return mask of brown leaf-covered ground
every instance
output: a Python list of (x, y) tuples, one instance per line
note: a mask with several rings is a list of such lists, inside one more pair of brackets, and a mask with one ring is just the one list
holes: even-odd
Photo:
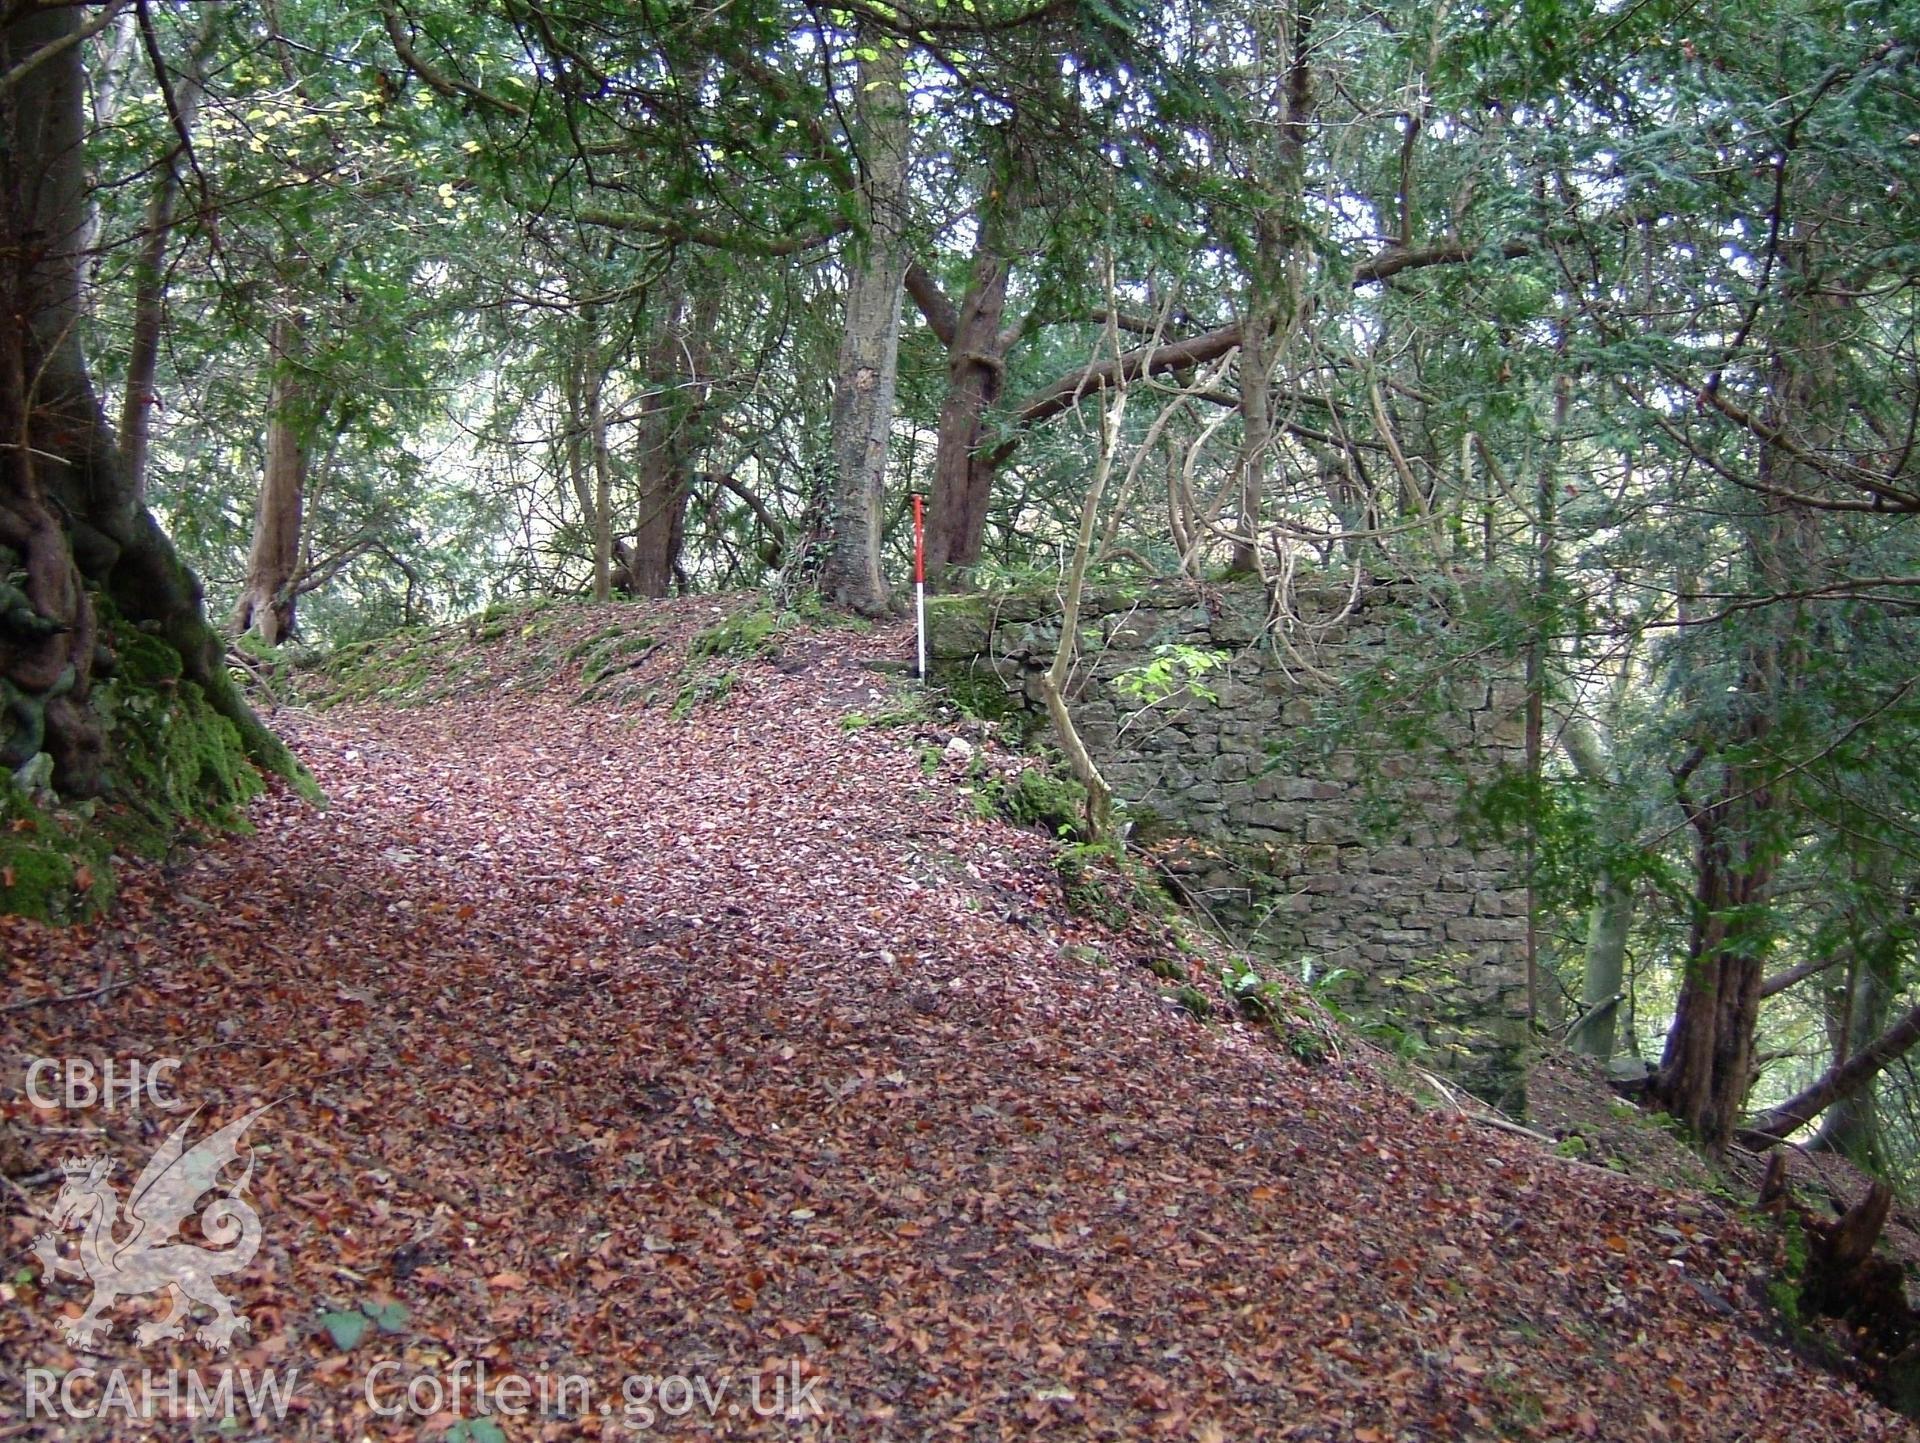
[[(122, 1193), (177, 1114), (35, 1107), (22, 1093), (24, 1061), (40, 1056), (184, 1059), (171, 1085), (210, 1125), (270, 1099), (250, 1186), (265, 1244), (227, 1291), (252, 1325), (227, 1363), (300, 1371), (293, 1412), (259, 1430), (283, 1439), (433, 1438), (456, 1424), (447, 1379), (488, 1377), (584, 1384), (453, 1436), (523, 1439), (706, 1435), (840, 1439), (1852, 1439), (1904, 1436), (1901, 1422), (1767, 1338), (1757, 1302), (1770, 1243), (1701, 1199), (1663, 1192), (1416, 1104), (1354, 1050), (1309, 1066), (1249, 1025), (1195, 1022), (1143, 965), (1164, 942), (1151, 928), (1119, 936), (1063, 907), (1049, 839), (979, 819), (953, 772), (928, 777), (912, 730), (843, 730), (838, 718), (887, 683), (860, 662), (905, 650), (904, 634), (824, 632), (790, 643), (784, 662), (740, 664), (732, 693), (674, 721), (666, 709), (480, 684), (427, 708), (282, 712), (277, 720), (333, 800), (321, 813), (280, 790), (255, 806), (255, 831), (126, 875), (121, 908), (107, 922), (62, 933), (0, 919), (10, 1002), (112, 987), (97, 999), (20, 1006), (3, 1014), (10, 1218), (0, 1349), (0, 1437), (224, 1436), (210, 1421), (27, 1417), (20, 1388), (28, 1368), (219, 1368), (192, 1339), (137, 1348), (131, 1334), (154, 1300), (122, 1301), (100, 1357), (78, 1357), (57, 1327), (87, 1304), (84, 1283), (42, 1280), (28, 1252), (68, 1151), (106, 1146)], [(652, 615), (662, 646), (633, 669), (672, 693), (686, 637), (711, 609), (680, 602)], [(406, 1310), (345, 1352), (318, 1319), (389, 1302)], [(813, 1385), (792, 1416), (761, 1417), (748, 1404), (754, 1379)], [(664, 1375), (706, 1383), (679, 1418), (633, 1381)]]

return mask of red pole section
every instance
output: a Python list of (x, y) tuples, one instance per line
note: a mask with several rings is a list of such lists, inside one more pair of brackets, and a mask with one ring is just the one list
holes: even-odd
[(924, 584), (924, 497), (916, 493), (913, 497), (915, 547), (915, 580), (917, 584)]
[(916, 492), (913, 497), (914, 523), (916, 622), (917, 642), (917, 674), (924, 683), (927, 677), (927, 643), (925, 611), (924, 521), (924, 497)]

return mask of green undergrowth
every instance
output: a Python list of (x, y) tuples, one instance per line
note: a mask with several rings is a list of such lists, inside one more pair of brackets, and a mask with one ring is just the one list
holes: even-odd
[[(804, 593), (780, 609), (761, 604), (745, 606), (699, 631), (688, 644), (686, 658), (673, 682), (669, 713), (674, 720), (686, 720), (696, 712), (728, 698), (740, 678), (740, 665), (779, 660), (800, 630), (829, 625), (862, 632), (871, 626), (864, 619), (844, 616), (825, 607), (816, 593)], [(842, 724), (856, 730), (860, 723), (850, 718)], [(649, 701), (664, 696), (664, 691), (649, 697)]]
[(96, 915), (111, 903), (114, 893), (113, 855), (161, 857), (175, 844), (214, 831), (245, 829), (244, 807), (264, 786), (235, 725), (216, 710), (201, 686), (183, 676), (180, 655), (169, 643), (120, 619), (104, 601), (97, 601), (102, 649), (89, 704), (104, 725), (106, 758), (102, 796), (84, 800), (63, 799), (53, 791), (51, 760), (40, 752), (16, 768), (0, 769), (0, 912), (64, 922)]
[(779, 657), (783, 641), (782, 618), (770, 609), (755, 609), (737, 613), (702, 631), (694, 638), (689, 648), (690, 659), (725, 658), (739, 660), (770, 660)]
[[(844, 622), (807, 595), (777, 611), (752, 592), (718, 599), (725, 612), (716, 618), (714, 603), (626, 601), (597, 605), (578, 598), (534, 598), (496, 604), (462, 621), (409, 628), (278, 664), (266, 675), (247, 678), (317, 709), (353, 703), (416, 707), (471, 696), (543, 693), (568, 696), (577, 703), (662, 707), (680, 719), (729, 695), (741, 665), (776, 660), (799, 630)], [(250, 657), (243, 670), (257, 670)]]
[(569, 692), (581, 702), (626, 699), (627, 684), (657, 646), (652, 606), (642, 602), (595, 606), (579, 599), (535, 597), (495, 603), (464, 620), (406, 628), (295, 660), (290, 689), (298, 702), (321, 709), (350, 703), (414, 707), (481, 695)]
[(982, 816), (998, 816), (1017, 825), (1027, 826), (1062, 838), (1086, 840), (1086, 790), (1078, 781), (1063, 775), (1044, 763), (1024, 768), (1011, 776), (991, 775), (981, 777), (974, 786), (975, 807)]

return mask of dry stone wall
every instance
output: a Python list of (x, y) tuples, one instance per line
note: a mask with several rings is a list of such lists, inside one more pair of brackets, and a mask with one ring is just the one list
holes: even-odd
[[(1346, 972), (1332, 993), (1356, 1015), (1390, 1021), (1428, 1044), (1427, 1056), (1482, 1095), (1512, 1106), (1520, 1101), (1520, 1056), (1526, 1036), (1525, 888), (1515, 857), (1462, 835), (1461, 803), (1474, 784), (1524, 760), (1523, 694), (1511, 674), (1478, 662), (1436, 668), (1445, 612), (1412, 582), (1368, 586), (1350, 607), (1347, 591), (1303, 594), (1284, 629), (1269, 626), (1266, 593), (1257, 585), (1168, 585), (1091, 591), (1082, 604), (1082, 654), (1071, 698), (1077, 725), (1144, 842), (1166, 863), (1184, 893), (1277, 970), (1320, 978)], [(943, 597), (930, 607), (931, 652), (941, 675), (960, 686), (995, 688), (1015, 704), (1040, 711), (1038, 679), (1058, 650), (1061, 608), (1053, 594)], [(1201, 648), (1225, 662), (1200, 678), (1215, 699), (1183, 693), (1149, 707), (1122, 686), (1172, 647)]]

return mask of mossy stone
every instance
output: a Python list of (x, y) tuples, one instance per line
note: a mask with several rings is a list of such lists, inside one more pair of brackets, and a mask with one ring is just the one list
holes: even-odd
[(929, 655), (935, 661), (948, 661), (972, 658), (986, 652), (990, 641), (992, 617), (988, 598), (977, 595), (947, 595), (927, 598), (926, 619)]

